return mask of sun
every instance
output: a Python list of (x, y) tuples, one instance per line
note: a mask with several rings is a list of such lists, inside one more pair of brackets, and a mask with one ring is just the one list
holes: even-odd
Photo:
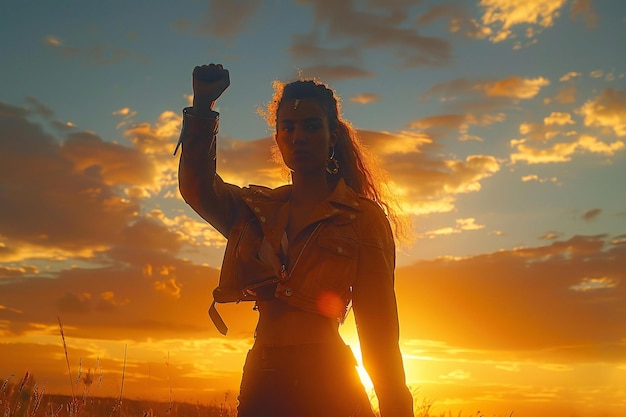
[(344, 341), (351, 349), (357, 361), (357, 370), (362, 383), (367, 391), (370, 392), (374, 389), (373, 383), (362, 363), (362, 354), (359, 341), (354, 323), (350, 320), (346, 320), (343, 326), (340, 327), (340, 332)]

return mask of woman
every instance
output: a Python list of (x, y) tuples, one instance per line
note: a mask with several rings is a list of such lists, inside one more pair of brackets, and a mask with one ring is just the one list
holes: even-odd
[(228, 71), (219, 64), (195, 67), (193, 74), (194, 105), (183, 110), (182, 151), (179, 168), (180, 191), (186, 202), (229, 240), (210, 314), (220, 333), (228, 330), (214, 307), (216, 302), (255, 301), (259, 315), (254, 344), (246, 359), (240, 390), (238, 417), (259, 416), (338, 416), (373, 416), (369, 400), (356, 371), (354, 357), (339, 335), (338, 328), (352, 304), (357, 325), (364, 365), (374, 385), (382, 417), (413, 417), (413, 398), (406, 385), (402, 360), (398, 344), (399, 330), (394, 288), (395, 246), (389, 222), (378, 201), (382, 203), (373, 165), (369, 164), (352, 128), (340, 116), (338, 103), (332, 91), (322, 84), (312, 81), (297, 81), (278, 88), (265, 116), (276, 128), (275, 139), (279, 154), (290, 171), (292, 184), (274, 189), (257, 186), (243, 188), (224, 183), (216, 172), (215, 152), (218, 114), (212, 110), (215, 101), (230, 84)]

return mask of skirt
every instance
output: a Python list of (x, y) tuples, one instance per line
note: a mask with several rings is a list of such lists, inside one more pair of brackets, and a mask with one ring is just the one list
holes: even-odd
[(238, 400), (238, 417), (375, 417), (370, 405), (369, 398), (360, 380), (356, 367), (356, 361), (349, 347), (342, 344), (331, 344), (318, 343), (312, 344), (287, 346), (253, 347), (248, 353), (244, 367)]

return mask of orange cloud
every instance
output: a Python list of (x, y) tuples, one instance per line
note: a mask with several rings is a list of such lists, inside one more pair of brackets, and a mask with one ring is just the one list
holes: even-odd
[(474, 218), (467, 218), (463, 219), (457, 219), (455, 227), (447, 227), (425, 232), (423, 237), (433, 238), (438, 236), (456, 234), (460, 233), (464, 231), (470, 231), (483, 229), (485, 227), (484, 225), (476, 224)]
[(471, 125), (487, 126), (504, 120), (504, 113), (490, 114), (475, 114), (469, 113), (467, 114), (446, 114), (428, 117), (410, 122), (407, 127), (411, 129), (420, 129), (435, 137), (439, 135), (441, 130), (455, 130), (460, 133), (459, 140), (467, 140), (471, 139), (481, 141), (483, 139), (474, 135), (469, 135), (468, 132)]
[[(38, 274), (39, 270), (36, 266), (30, 265), (22, 265), (18, 267), (4, 266), (0, 266), (0, 280), (4, 278), (9, 278), (27, 275)], [(0, 306), (0, 308), (4, 308), (4, 306)]]
[(73, 169), (77, 172), (91, 172), (100, 177), (105, 184), (112, 186), (123, 184), (129, 184), (141, 186), (147, 186), (152, 185), (157, 173), (155, 165), (139, 150), (113, 143), (104, 141), (93, 133), (85, 132), (69, 134), (60, 150), (63, 155), (74, 164)]
[[(548, 116), (544, 118), (543, 124), (531, 123), (521, 123), (519, 132), (526, 136), (521, 139), (513, 139), (510, 143), (516, 151), (511, 154), (511, 162), (523, 161), (532, 164), (562, 162), (570, 161), (573, 155), (586, 152), (608, 156), (612, 156), (626, 147), (622, 140), (604, 141), (592, 134), (561, 130), (561, 126), (566, 126), (575, 123), (570, 114), (565, 112), (553, 112)], [(626, 135), (626, 95), (619, 90), (606, 89), (600, 96), (586, 102), (577, 112), (585, 117), (584, 122), (585, 126), (601, 127), (603, 131), (615, 132), (619, 136)]]
[(573, 71), (565, 74), (558, 80), (561, 82), (565, 82), (577, 77), (580, 77), (582, 74), (578, 72), (573, 72)]
[(137, 112), (127, 107), (125, 107), (120, 109), (113, 112), (111, 113), (114, 115), (118, 116), (122, 116), (123, 119), (116, 126), (118, 129), (123, 127), (133, 122), (133, 118), (136, 116)]
[(409, 128), (427, 129), (435, 127), (444, 127), (450, 129), (458, 129), (467, 122), (468, 116), (459, 114), (452, 114), (448, 115), (441, 115), (429, 117), (413, 121), (408, 124)]
[(605, 143), (590, 135), (581, 135), (578, 139), (572, 142), (564, 142), (556, 143), (551, 146), (543, 147), (539, 147), (526, 141), (512, 141), (512, 146), (516, 147), (516, 152), (510, 155), (511, 161), (514, 163), (522, 161), (531, 164), (551, 163), (566, 162), (571, 161), (573, 155), (583, 151), (610, 156), (614, 155), (618, 151), (622, 150), (626, 147), (622, 141), (615, 141), (611, 143)]
[(542, 31), (542, 29), (552, 26), (555, 20), (560, 14), (560, 10), (568, 0), (529, 0), (522, 2), (514, 0), (481, 0), (479, 4), (483, 9), (482, 23), (492, 29), (495, 33), (489, 38), (493, 42), (500, 42), (514, 37), (513, 28), (520, 25), (530, 26), (532, 31), (530, 37), (534, 36)]
[(487, 155), (471, 155), (462, 160), (452, 159), (448, 160), (430, 155), (430, 151), (436, 148), (433, 142), (427, 135), (402, 132), (397, 134), (366, 131), (360, 131), (361, 136), (365, 144), (377, 155), (393, 180), (393, 189), (401, 196), (407, 210), (415, 214), (452, 211), (457, 194), (473, 192), (480, 190), (482, 181), (500, 170), (500, 166), (495, 157)]
[(463, 78), (437, 84), (429, 89), (423, 96), (428, 97), (435, 95), (441, 95), (443, 100), (450, 100), (455, 99), (460, 95), (467, 95), (478, 94), (488, 98), (499, 98), (510, 99), (514, 101), (534, 98), (540, 92), (542, 88), (550, 85), (550, 81), (544, 77), (530, 78), (525, 78), (517, 76), (514, 76), (503, 79), (497, 80), (478, 80), (474, 81)]
[(350, 101), (353, 102), (361, 104), (368, 104), (374, 102), (379, 101), (380, 97), (379, 94), (373, 93), (363, 93), (359, 94), (349, 98)]
[(579, 113), (584, 116), (584, 120), (585, 126), (599, 127), (605, 130), (613, 131), (618, 137), (626, 136), (626, 92), (622, 90), (607, 88), (598, 96), (593, 99), (589, 100), (579, 109)]
[(561, 185), (557, 177), (544, 178), (540, 178), (538, 175), (532, 174), (530, 175), (526, 175), (521, 178), (523, 182), (525, 182), (536, 181), (541, 183), (550, 182), (557, 183), (555, 184)]
[[(44, 132), (39, 125), (30, 122), (24, 117), (25, 113), (14, 107), (0, 103), (3, 122), (0, 126), (0, 137), (13, 137), (14, 141), (0, 141), (0, 184), (5, 191), (4, 204), (0, 205), (0, 227), (6, 240), (4, 251), (0, 251), (0, 256), (15, 259), (16, 255), (36, 256), (38, 250), (44, 257), (47, 249), (66, 255), (72, 252), (79, 256), (107, 246), (105, 242), (115, 241), (126, 224), (135, 217), (139, 209), (138, 204), (119, 196), (114, 186), (102, 177), (117, 172), (136, 172), (130, 167), (120, 171), (101, 164), (78, 166), (74, 163), (82, 160), (80, 152), (70, 155), (60, 143)], [(113, 146), (105, 146), (100, 139), (90, 134), (70, 135), (69, 143), (74, 145), (86, 140), (93, 145), (114, 154), (118, 151), (134, 157), (138, 171), (146, 167), (138, 155)]]
[(552, 112), (549, 116), (544, 118), (544, 125), (561, 125), (572, 124), (576, 123), (572, 119), (570, 113), (560, 112)]
[[(604, 360), (618, 362), (622, 360), (626, 345), (621, 336), (626, 329), (626, 318), (621, 307), (626, 301), (626, 288), (620, 284), (626, 277), (626, 245), (612, 244), (604, 236), (576, 236), (569, 239), (534, 248), (523, 248), (456, 260), (446, 259), (421, 262), (397, 269), (397, 290), (404, 337), (436, 340), (471, 349), (503, 349), (520, 358), (540, 357), (544, 360), (557, 360), (561, 362), (598, 360), (600, 352)], [(580, 289), (589, 288), (582, 297)]]
[(490, 82), (486, 83), (482, 86), (487, 96), (496, 96), (509, 97), (519, 99), (529, 99), (534, 97), (538, 94), (542, 87), (549, 85), (551, 83), (546, 78), (540, 77), (532, 79), (517, 77), (511, 77), (498, 81)]

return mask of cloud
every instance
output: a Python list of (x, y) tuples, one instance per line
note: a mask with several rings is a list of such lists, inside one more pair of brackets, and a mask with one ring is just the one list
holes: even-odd
[(123, 120), (119, 122), (116, 127), (118, 129), (128, 125), (133, 122), (134, 117), (137, 115), (137, 112), (127, 107), (125, 107), (112, 112), (112, 115), (117, 116), (121, 116)]
[(105, 185), (112, 186), (124, 184), (130, 184), (138, 186), (151, 186), (157, 173), (154, 163), (136, 148), (131, 148), (121, 145), (104, 141), (94, 133), (87, 132), (71, 133), (60, 147), (61, 154), (74, 164), (72, 169), (77, 172), (88, 172), (92, 175), (97, 176)]
[(54, 111), (43, 103), (38, 99), (34, 97), (26, 97), (25, 101), (33, 107), (32, 111), (36, 114), (40, 115), (45, 118), (50, 118), (54, 115)]
[(316, 65), (314, 66), (306, 67), (301, 69), (302, 75), (306, 77), (318, 78), (324, 80), (331, 80), (331, 81), (344, 79), (359, 78), (368, 78), (375, 77), (376, 73), (365, 70), (355, 66), (347, 65)]
[(482, 87), (484, 90), (487, 96), (499, 96), (520, 99), (529, 99), (535, 97), (542, 88), (550, 84), (549, 80), (542, 77), (532, 79), (517, 77), (510, 77), (503, 80), (485, 83)]
[[(98, 167), (78, 169), (72, 160), (66, 155), (60, 143), (42, 130), (41, 126), (28, 121), (21, 110), (5, 104), (0, 104), (0, 136), (13, 139), (0, 142), (0, 187), (3, 191), (3, 203), (0, 207), (0, 234), (10, 239), (3, 256), (15, 254), (17, 241), (35, 247), (59, 247), (68, 250), (82, 251), (89, 247), (100, 247), (103, 241), (109, 241), (135, 214), (138, 209), (136, 203), (123, 199), (103, 180)], [(45, 250), (40, 254), (45, 257)], [(94, 143), (100, 139), (93, 138)]]
[[(162, 113), (154, 123), (133, 123), (122, 132), (131, 140), (131, 147), (104, 141), (94, 133), (84, 131), (67, 134), (64, 138), (56, 138), (44, 132), (41, 126), (28, 120), (29, 111), (12, 106), (3, 105), (2, 135), (20, 140), (2, 142), (3, 178), (18, 178), (5, 183), (9, 203), (1, 207), (0, 233), (4, 238), (4, 247), (0, 248), (2, 260), (16, 262), (31, 259), (54, 259), (53, 270), (60, 268), (63, 260), (77, 258), (84, 262), (99, 263), (106, 257), (125, 261), (145, 250), (165, 251), (170, 254), (184, 253), (195, 258), (208, 250), (215, 255), (223, 248), (225, 239), (193, 214), (170, 214), (158, 209), (147, 210), (143, 205), (153, 196), (179, 198), (176, 179), (177, 159), (171, 157), (171, 150), (178, 136), (181, 116), (168, 111)], [(481, 188), (481, 182), (499, 170), (499, 163), (494, 157), (486, 155), (471, 155), (462, 160), (441, 158), (431, 137), (426, 134), (410, 132), (360, 132), (364, 141), (382, 160), (383, 165), (390, 168), (395, 188), (404, 194), (407, 208), (413, 214), (452, 211), (457, 194), (475, 192)], [(245, 142), (221, 136), (218, 140), (218, 164), (220, 173), (226, 181), (244, 186), (254, 182), (275, 186), (285, 183), (280, 167), (270, 162), (273, 138)], [(168, 279), (159, 280), (158, 288), (175, 294), (180, 290), (179, 282)], [(130, 108), (120, 108), (115, 115), (128, 116), (134, 114)]]
[(571, 286), (570, 289), (576, 291), (580, 291), (585, 292), (598, 290), (603, 289), (609, 289), (616, 288), (618, 284), (618, 280), (604, 276), (602, 277), (594, 278), (584, 277), (580, 283)]
[[(526, 136), (521, 139), (514, 139), (509, 142), (515, 150), (511, 155), (511, 162), (523, 161), (531, 164), (565, 162), (569, 162), (576, 153), (590, 153), (608, 156), (612, 156), (626, 148), (623, 140), (606, 141), (590, 133), (563, 130), (565, 126), (575, 124), (570, 113), (562, 112), (553, 112), (548, 116), (544, 118), (543, 124), (533, 123), (521, 123), (519, 132)], [(616, 133), (618, 137), (626, 135), (626, 95), (620, 90), (606, 89), (601, 95), (588, 101), (575, 112), (584, 116), (584, 124), (588, 126), (601, 127), (603, 133)]]
[(363, 104), (367, 104), (379, 101), (380, 99), (380, 95), (375, 93), (361, 93), (356, 95), (349, 98), (349, 101), (356, 103)]
[(79, 58), (83, 64), (101, 66), (113, 65), (126, 60), (134, 60), (142, 64), (148, 64), (149, 60), (144, 55), (129, 49), (115, 47), (106, 42), (85, 47), (68, 46), (58, 38), (51, 34), (43, 39), (44, 45), (55, 51), (63, 58)]
[(314, 60), (329, 65), (335, 62), (360, 62), (360, 52), (358, 47), (354, 44), (341, 47), (331, 47), (319, 45), (322, 41), (319, 34), (311, 33), (306, 34), (296, 34), (288, 50), (291, 54), (294, 60)]
[(561, 237), (561, 233), (553, 232), (549, 232), (539, 237), (540, 240), (553, 240)]
[(467, 134), (471, 125), (483, 126), (487, 126), (504, 120), (504, 113), (490, 114), (476, 114), (468, 113), (466, 114), (445, 114), (423, 118), (409, 122), (406, 128), (413, 129), (418, 129), (423, 132), (425, 132), (434, 137), (440, 136), (442, 132), (448, 130), (457, 131), (460, 133), (459, 140), (465, 140), (472, 139), (482, 141), (482, 138)]
[(484, 225), (476, 224), (474, 218), (465, 218), (461, 219), (457, 219), (455, 227), (447, 227), (434, 230), (428, 231), (423, 234), (423, 237), (430, 238), (434, 238), (439, 236), (443, 236), (461, 233), (465, 231), (471, 231), (483, 229), (485, 227)]
[(311, 33), (301, 33), (294, 40), (291, 50), (295, 58), (305, 58), (310, 62), (321, 59), (323, 63), (337, 52), (327, 48), (322, 44), (348, 44), (342, 48), (351, 52), (345, 65), (356, 65), (361, 56), (356, 51), (362, 49), (383, 49), (396, 55), (402, 67), (413, 67), (423, 65), (443, 65), (450, 60), (450, 46), (448, 41), (441, 38), (424, 36), (419, 33), (417, 24), (405, 24), (412, 4), (407, 2), (385, 4), (378, 2), (366, 4), (351, 2), (338, 2), (331, 0), (299, 0), (297, 3), (312, 7), (315, 20), (315, 27)]
[(53, 120), (52, 118), (56, 113), (44, 103), (35, 97), (30, 96), (24, 99), (28, 106), (28, 114), (32, 116), (38, 116), (45, 120), (51, 127), (60, 132), (67, 132), (71, 130), (75, 127), (73, 123), (68, 121)]
[(604, 71), (600, 69), (598, 69), (590, 72), (589, 75), (592, 78), (602, 78), (604, 75)]
[(489, 27), (493, 32), (489, 39), (493, 42), (499, 42), (516, 37), (514, 29), (521, 25), (527, 28), (526, 36), (531, 38), (540, 33), (544, 29), (553, 26), (555, 21), (560, 15), (560, 10), (568, 0), (529, 0), (521, 2), (514, 0), (481, 0), (479, 4), (483, 9), (483, 14), (481, 20), (484, 25)]
[(470, 155), (463, 159), (446, 159), (437, 153), (438, 146), (428, 135), (411, 132), (399, 132), (395, 133), (364, 131), (358, 131), (365, 145), (376, 155), (393, 180), (392, 189), (404, 202), (405, 209), (414, 214), (423, 214), (437, 212), (447, 212), (453, 210), (455, 200), (458, 194), (475, 192), (481, 189), (481, 182), (500, 170), (500, 165), (495, 157), (488, 155)]
[(586, 24), (590, 28), (596, 28), (598, 21), (598, 17), (596, 13), (591, 6), (591, 0), (574, 0), (571, 10), (570, 16), (572, 20), (576, 20), (580, 15)]
[[(33, 276), (4, 280), (0, 304), (6, 307), (0, 310), (0, 333), (7, 335), (23, 335), (33, 331), (33, 326), (38, 323), (54, 326), (57, 314), (61, 314), (65, 324), (72, 326), (76, 337), (109, 340), (129, 339), (138, 340), (211, 335), (216, 336), (218, 332), (212, 327), (206, 311), (210, 303), (210, 292), (216, 286), (218, 273), (216, 269), (192, 264), (172, 256), (177, 244), (175, 235), (169, 233), (163, 228), (155, 224), (150, 226), (153, 230), (126, 230), (127, 241), (124, 246), (120, 244), (107, 252), (108, 258), (116, 261), (99, 267), (77, 267), (60, 270), (51, 277), (43, 278)], [(255, 314), (250, 307), (248, 314), (245, 309), (220, 308), (235, 337), (239, 333), (252, 334)], [(158, 241), (153, 243), (148, 240), (156, 237)], [(141, 246), (135, 243), (141, 239)]]
[[(62, 139), (45, 132), (44, 125), (30, 121), (31, 116), (41, 115), (41, 111), (31, 111), (0, 102), (0, 136), (13, 138), (0, 143), (0, 186), (3, 202), (0, 206), (0, 260), (15, 263), (1, 272), (0, 277), (14, 277), (22, 271), (27, 275), (36, 275), (40, 272), (35, 265), (43, 260), (47, 262), (46, 274), (57, 269), (70, 259), (74, 262), (100, 263), (115, 250), (121, 258), (127, 257), (119, 248), (136, 248), (177, 253), (184, 247), (223, 247), (223, 238), (194, 223), (188, 216), (178, 215), (169, 219), (151, 212), (140, 214), (143, 199), (161, 193), (163, 197), (178, 198), (176, 176), (177, 160), (171, 157), (171, 150), (178, 136), (180, 116), (165, 111), (152, 126), (146, 123), (133, 125), (124, 133), (131, 138), (132, 146), (126, 146), (113, 142), (105, 142), (93, 132), (83, 131), (66, 134)], [(133, 114), (129, 109), (122, 109), (119, 114)], [(183, 236), (177, 229), (193, 232)]]
[(575, 236), (565, 240), (555, 240), (544, 246), (501, 251), (463, 259), (443, 259), (421, 262), (397, 269), (397, 288), (403, 337), (436, 340), (470, 349), (501, 349), (516, 357), (558, 361), (562, 363), (604, 360), (615, 362), (622, 361), (626, 352), (626, 346), (621, 336), (626, 330), (626, 312), (622, 307), (626, 302), (625, 274), (626, 266), (626, 244), (611, 244), (606, 236)]
[(625, 148), (624, 142), (618, 140), (610, 143), (605, 143), (590, 135), (580, 135), (577, 140), (569, 142), (563, 142), (555, 143), (550, 146), (538, 146), (526, 140), (512, 141), (511, 145), (516, 148), (516, 152), (512, 153), (510, 156), (512, 163), (521, 162), (526, 162), (530, 164), (555, 163), (566, 162), (571, 161), (573, 155), (577, 153), (587, 152), (609, 156), (611, 156)]
[[(454, 207), (454, 202), (458, 194), (480, 191), (482, 181), (500, 170), (500, 165), (495, 157), (487, 155), (471, 155), (462, 160), (442, 158), (437, 151), (438, 147), (429, 135), (406, 131), (392, 133), (388, 132), (358, 131), (361, 139), (371, 152), (376, 155), (393, 180), (392, 188), (402, 195), (406, 209), (415, 214), (451, 211)], [(271, 158), (270, 150), (274, 143), (273, 139), (269, 138), (243, 142), (221, 136), (218, 140), (218, 167), (220, 174), (226, 181), (243, 186), (254, 183), (276, 186), (283, 184), (285, 180), (281, 173), (281, 167), (269, 162)]]
[(626, 136), (626, 91), (617, 89), (607, 88), (598, 96), (593, 99), (589, 100), (578, 110), (580, 114), (584, 116), (584, 122), (585, 126), (601, 127), (604, 130), (612, 131), (619, 137)]
[(591, 221), (595, 219), (602, 213), (602, 209), (597, 208), (595, 209), (589, 210), (584, 213), (583, 212), (582, 219), (586, 221)]
[(460, 34), (466, 37), (476, 39), (483, 39), (493, 34), (490, 28), (481, 24), (474, 18), (470, 17), (468, 11), (462, 3), (451, 3), (445, 4), (438, 4), (428, 5), (427, 10), (416, 18), (416, 23), (421, 27), (425, 26), (440, 20), (447, 20), (448, 30), (452, 33)]
[(570, 104), (576, 102), (577, 89), (572, 85), (568, 85), (561, 88), (557, 93), (557, 94), (552, 97), (546, 97), (543, 103), (548, 104), (554, 101), (561, 104)]
[(544, 123), (546, 126), (553, 125), (559, 125), (561, 126), (569, 124), (573, 124), (575, 123), (572, 119), (570, 113), (560, 112), (552, 112), (549, 116), (544, 118)]
[(580, 77), (582, 74), (578, 72), (569, 72), (565, 74), (558, 80), (561, 82), (569, 81), (570, 80), (574, 78)]
[(250, 21), (258, 11), (262, 4), (260, 0), (233, 0), (231, 1), (209, 0), (209, 7), (205, 16), (206, 22), (201, 25), (199, 29), (201, 33), (205, 31), (218, 38), (231, 38), (245, 31), (250, 25)]
[(442, 127), (450, 129), (459, 129), (461, 125), (465, 124), (468, 118), (468, 115), (454, 114), (447, 115), (441, 115), (429, 117), (413, 121), (409, 123), (407, 127), (412, 128), (425, 129), (429, 129), (435, 127)]
[(556, 185), (561, 185), (557, 177), (544, 178), (540, 178), (537, 174), (532, 174), (528, 175), (522, 176), (521, 180), (524, 182), (536, 181), (540, 183), (551, 182), (558, 184)]
[(478, 95), (490, 98), (505, 98), (515, 100), (522, 100), (531, 99), (538, 95), (543, 87), (550, 85), (550, 81), (544, 77), (528, 78), (513, 76), (504, 79), (494, 80), (476, 80), (476, 81), (460, 78), (437, 84), (430, 88), (423, 96), (430, 97), (434, 95), (440, 95), (445, 100), (450, 100), (455, 99), (460, 95)]

